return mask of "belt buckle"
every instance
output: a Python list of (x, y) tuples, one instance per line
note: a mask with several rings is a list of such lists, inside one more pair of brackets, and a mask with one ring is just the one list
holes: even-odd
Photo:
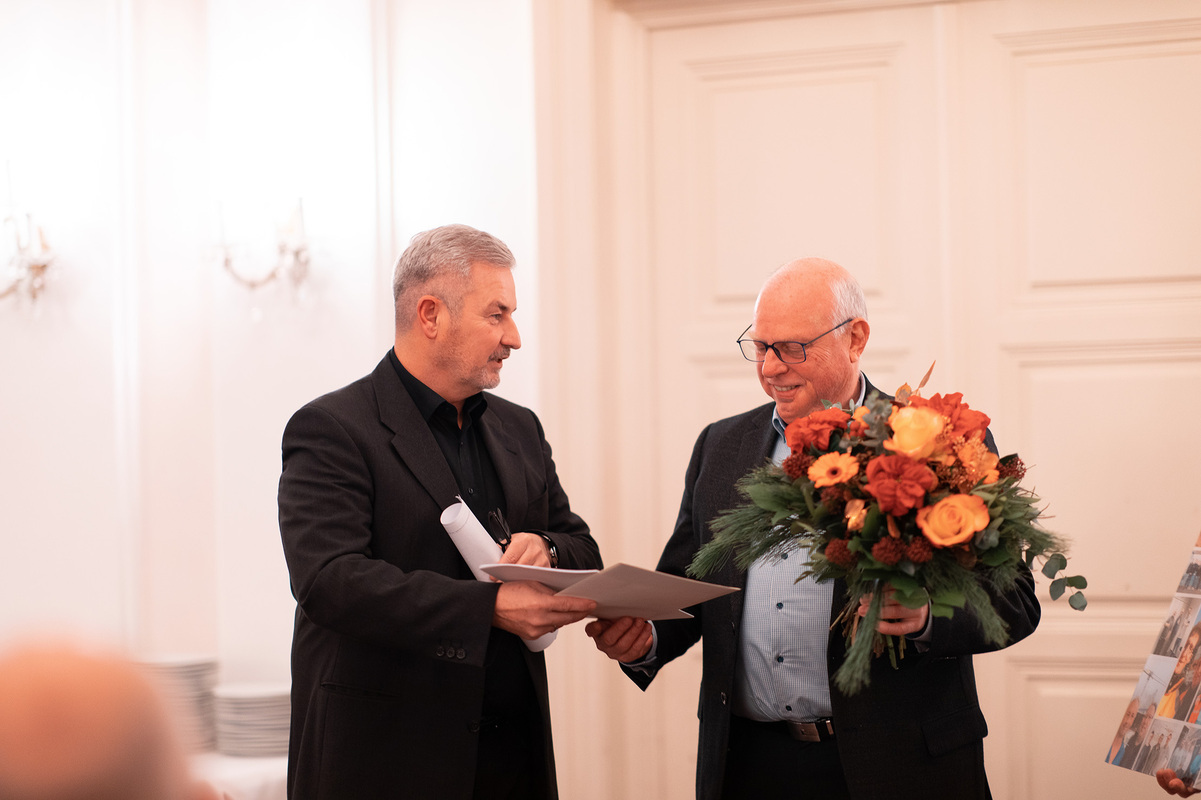
[(788, 722), (788, 728), (791, 736), (796, 740), (812, 743), (833, 737), (834, 731), (831, 718), (822, 718), (811, 722)]

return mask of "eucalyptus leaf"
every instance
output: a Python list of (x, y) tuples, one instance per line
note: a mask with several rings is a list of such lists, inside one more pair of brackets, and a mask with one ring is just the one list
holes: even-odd
[(1057, 573), (1065, 568), (1067, 564), (1066, 558), (1060, 553), (1055, 553), (1048, 557), (1041, 571), (1045, 577), (1054, 578)]
[(898, 591), (894, 593), (894, 598), (900, 603), (908, 608), (915, 609), (921, 608), (929, 603), (929, 595), (927, 591), (919, 585), (916, 590), (904, 592)]
[(915, 592), (924, 592), (922, 585), (915, 579), (909, 576), (892, 572), (886, 579), (897, 591), (907, 594), (911, 594)]
[(1087, 600), (1085, 596), (1082, 592), (1075, 592), (1068, 598), (1068, 602), (1071, 607), (1076, 610), (1084, 610), (1087, 605)]
[(862, 530), (863, 535), (870, 538), (875, 538), (885, 521), (884, 515), (881, 511), (878, 506), (873, 504), (868, 510), (864, 520), (864, 524)]
[(765, 510), (779, 513), (783, 512), (785, 517), (791, 513), (788, 504), (781, 499), (778, 488), (769, 484), (752, 484), (745, 487), (746, 494), (757, 506)]
[(1049, 587), (1050, 596), (1052, 600), (1058, 600), (1063, 595), (1066, 590), (1066, 579), (1061, 578), (1052, 581)]
[(1001, 520), (995, 518), (985, 530), (978, 533), (973, 540), (975, 545), (979, 550), (984, 551), (989, 550), (996, 547), (1000, 540), (1000, 529)]
[(1008, 551), (1002, 547), (994, 547), (978, 555), (980, 559), (985, 565), (992, 567), (998, 566), (1008, 561), (1011, 557)]
[(930, 612), (932, 616), (947, 618), (952, 618), (956, 610), (955, 606), (948, 605), (940, 603), (936, 603), (932, 601), (930, 605)]

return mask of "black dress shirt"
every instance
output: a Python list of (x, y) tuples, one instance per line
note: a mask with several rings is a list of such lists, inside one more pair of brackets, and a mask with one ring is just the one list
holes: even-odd
[[(464, 400), (462, 428), (458, 422), (458, 413), (455, 407), (405, 369), (393, 350), (389, 350), (389, 359), (406, 389), (429, 426), (455, 478), (462, 499), (494, 538), (499, 538), (500, 532), (490, 523), (489, 516), (493, 509), (505, 514), (504, 496), (499, 477), (491, 456), (481, 439), (479, 421), (488, 406), (482, 391)], [(536, 718), (537, 701), (522, 650), (526, 647), (518, 636), (494, 627), (488, 644), (483, 711), (486, 718), (510, 720), (514, 717)]]

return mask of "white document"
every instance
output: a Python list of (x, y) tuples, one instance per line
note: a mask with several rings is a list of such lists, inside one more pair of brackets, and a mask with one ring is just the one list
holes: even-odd
[(556, 590), (558, 594), (595, 600), (599, 605), (590, 615), (604, 619), (628, 616), (651, 620), (692, 618), (684, 608), (734, 592), (737, 588), (708, 583), (619, 563), (601, 570), (566, 570), (524, 565), (492, 563), (480, 566), (483, 571), (503, 581), (526, 580), (536, 581)]
[[(495, 563), (503, 555), (500, 546), (485, 529), (466, 504), (460, 498), (458, 502), (446, 508), (439, 519), (477, 580), (486, 582), (491, 580), (489, 574), (482, 569), (483, 565)], [(550, 645), (556, 637), (557, 631), (552, 631), (534, 640), (523, 640), (531, 652), (540, 652)]]

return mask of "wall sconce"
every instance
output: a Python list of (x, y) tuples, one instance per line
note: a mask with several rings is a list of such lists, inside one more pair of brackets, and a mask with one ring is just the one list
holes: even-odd
[(267, 273), (259, 277), (247, 277), (236, 268), (231, 246), (225, 243), (223, 230), (221, 236), (222, 240), (219, 246), (222, 266), (237, 282), (251, 290), (255, 290), (281, 278), (287, 278), (295, 289), (307, 279), (310, 263), (310, 255), (304, 229), (302, 205), (299, 200), (288, 224), (278, 230), (277, 257), (274, 267)]
[(6, 282), (0, 277), (0, 300), (22, 292), (35, 302), (45, 287), (46, 272), (54, 260), (55, 255), (47, 245), (42, 228), (33, 224), (31, 215), (26, 214), (22, 217), (11, 214), (3, 219), (3, 236), (7, 238), (10, 227), (12, 232), (12, 252), (5, 270), (12, 277)]

